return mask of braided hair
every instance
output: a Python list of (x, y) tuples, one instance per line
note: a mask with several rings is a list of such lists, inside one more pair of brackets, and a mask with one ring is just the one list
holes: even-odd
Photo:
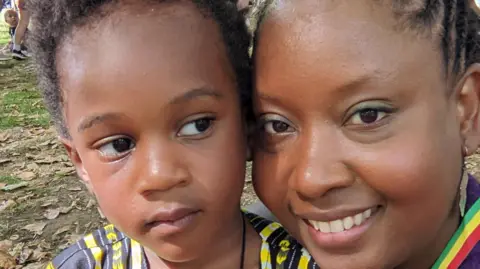
[[(34, 56), (39, 86), (43, 93), (44, 101), (61, 136), (68, 138), (69, 134), (65, 124), (63, 109), (63, 94), (59, 86), (56, 65), (56, 54), (63, 42), (76, 29), (109, 16), (117, 8), (129, 2), (124, 0), (29, 0), (32, 12), (32, 23), (34, 28), (29, 40)], [(228, 54), (228, 58), (236, 75), (237, 88), (245, 115), (251, 117), (251, 77), (250, 59), (248, 53), (250, 38), (245, 23), (244, 18), (237, 9), (237, 0), (188, 0), (195, 4), (204, 15), (213, 19), (218, 25)], [(180, 0), (136, 0), (133, 4), (140, 4), (152, 5), (164, 3), (173, 3)]]
[[(456, 83), (470, 65), (480, 62), (480, 13), (474, 8), (475, 0), (387, 0), (392, 7), (394, 14), (398, 19), (402, 28), (416, 31), (422, 34), (430, 35), (440, 41), (444, 59), (446, 76), (452, 84)], [(268, 14), (269, 10), (274, 6), (277, 0), (257, 0), (257, 8), (250, 13), (252, 23), (251, 30), (257, 37), (259, 26)], [(384, 2), (375, 0), (374, 2)]]

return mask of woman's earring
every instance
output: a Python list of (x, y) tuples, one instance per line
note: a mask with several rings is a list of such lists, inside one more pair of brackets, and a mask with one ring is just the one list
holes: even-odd
[[(465, 160), (462, 169), (463, 173), (462, 174), (462, 178), (460, 183), (459, 192), (460, 195), (459, 206), (461, 217), (464, 217), (465, 213), (467, 196), (467, 191), (468, 179), (469, 179), (467, 170), (466, 169)], [(468, 157), (469, 153), (468, 147), (464, 146), (463, 149), (463, 153), (464, 157)]]
[(464, 167), (464, 169), (463, 174), (461, 179), (459, 193), (460, 191), (460, 198), (459, 205), (461, 217), (464, 217), (466, 208), (467, 194), (467, 188), (468, 182), (469, 176), (468, 178), (468, 173)]

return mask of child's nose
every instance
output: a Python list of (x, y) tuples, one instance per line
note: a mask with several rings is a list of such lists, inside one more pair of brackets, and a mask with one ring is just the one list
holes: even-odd
[(187, 185), (191, 181), (191, 176), (188, 167), (183, 160), (184, 159), (172, 150), (169, 150), (167, 146), (163, 148), (149, 151), (149, 155), (146, 159), (139, 177), (138, 190), (140, 194), (148, 196), (153, 193), (164, 192), (168, 191), (174, 188)]

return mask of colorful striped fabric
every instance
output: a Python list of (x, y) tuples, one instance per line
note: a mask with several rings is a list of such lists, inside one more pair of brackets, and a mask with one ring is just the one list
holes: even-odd
[(472, 250), (480, 241), (480, 200), (479, 198), (467, 212), (459, 228), (451, 239), (440, 257), (431, 269), (455, 269), (459, 268), (468, 255)]
[[(120, 232), (111, 224), (86, 236), (55, 258), (47, 267), (47, 269), (69, 269), (73, 268), (96, 269), (148, 269), (148, 262), (143, 247), (137, 242), (129, 238), (124, 234)], [(289, 235), (280, 224), (265, 219), (254, 214), (245, 212), (246, 217), (262, 239), (261, 253), (259, 253), (260, 261), (259, 269), (314, 269), (318, 268), (308, 252)]]

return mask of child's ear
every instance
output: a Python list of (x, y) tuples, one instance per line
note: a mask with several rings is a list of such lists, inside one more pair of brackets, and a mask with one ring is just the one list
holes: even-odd
[(90, 193), (94, 194), (90, 179), (88, 173), (85, 169), (82, 161), (78, 153), (74, 147), (71, 140), (67, 139), (68, 138), (59, 137), (60, 142), (62, 143), (67, 152), (67, 154), (74, 165), (77, 173), (84, 183), (88, 189)]
[(458, 118), (459, 116), (460, 123), (460, 130), (464, 140), (464, 146), (471, 152), (475, 152), (480, 143), (480, 68), (480, 64), (473, 64), (468, 69), (463, 78), (458, 85), (456, 89)]

